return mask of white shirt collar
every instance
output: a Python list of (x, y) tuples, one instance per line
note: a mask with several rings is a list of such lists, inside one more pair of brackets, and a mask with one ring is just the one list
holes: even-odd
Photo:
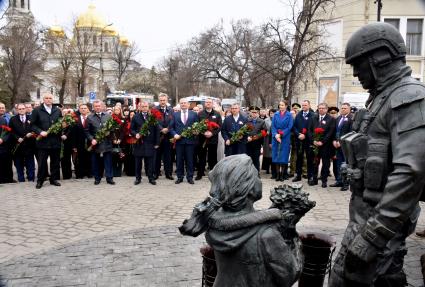
[(52, 107), (49, 107), (43, 103), (43, 105), (46, 111), (50, 114), (52, 110)]

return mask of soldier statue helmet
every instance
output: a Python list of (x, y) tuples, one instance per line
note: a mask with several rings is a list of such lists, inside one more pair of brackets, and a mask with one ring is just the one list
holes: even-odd
[(407, 252), (405, 240), (414, 230), (420, 211), (418, 203), (425, 185), (425, 149), (418, 144), (425, 140), (425, 86), (411, 77), (411, 68), (406, 65), (406, 48), (403, 38), (396, 28), (389, 24), (380, 22), (363, 26), (353, 34), (347, 42), (345, 55), (346, 63), (353, 67), (353, 76), (358, 78), (363, 87), (368, 90), (370, 95), (366, 103), (367, 109), (361, 109), (356, 112), (352, 132), (341, 137), (341, 144), (347, 163), (344, 168), (350, 183), (351, 196), (349, 223), (344, 234), (339, 253), (335, 261), (329, 282), (329, 287), (339, 287), (356, 286), (373, 287), (407, 286), (407, 281), (403, 269), (404, 256)]

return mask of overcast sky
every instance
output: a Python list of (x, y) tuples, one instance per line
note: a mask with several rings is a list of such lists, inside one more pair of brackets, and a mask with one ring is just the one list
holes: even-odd
[(233, 19), (249, 18), (255, 24), (261, 23), (271, 18), (282, 18), (285, 14), (285, 6), (281, 0), (163, 0), (116, 0), (97, 0), (92, 1), (86, 0), (31, 0), (31, 9), (36, 19), (46, 26), (57, 24), (68, 28), (74, 17), (87, 10), (89, 4), (93, 3), (98, 11), (103, 15), (108, 24), (113, 23), (120, 33), (138, 44), (141, 51), (138, 59), (143, 66), (150, 67), (156, 64), (174, 47), (179, 44), (183, 44), (195, 36), (223, 20), (227, 24)]

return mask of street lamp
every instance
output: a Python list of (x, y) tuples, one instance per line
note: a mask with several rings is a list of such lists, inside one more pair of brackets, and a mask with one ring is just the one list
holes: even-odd
[(99, 90), (99, 94), (101, 94), (102, 98), (105, 99), (104, 90), (104, 78), (103, 59), (103, 36), (104, 30), (108, 27), (113, 25), (113, 23), (109, 23), (111, 24), (106, 25), (101, 29), (100, 38), (100, 72), (101, 84)]

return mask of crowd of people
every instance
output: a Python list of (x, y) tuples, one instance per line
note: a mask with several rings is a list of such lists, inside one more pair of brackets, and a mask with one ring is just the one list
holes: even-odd
[[(352, 114), (354, 110), (349, 103), (343, 103), (340, 110), (325, 103), (319, 103), (317, 111), (313, 111), (308, 100), (293, 104), (289, 107), (287, 101), (281, 101), (276, 109), (261, 109), (253, 105), (245, 110), (235, 103), (229, 110), (224, 111), (209, 98), (203, 104), (192, 107), (186, 99), (181, 99), (176, 107), (170, 107), (167, 94), (160, 93), (157, 106), (141, 101), (135, 111), (118, 104), (109, 108), (99, 99), (90, 104), (80, 104), (76, 110), (53, 106), (53, 95), (44, 94), (42, 104), (17, 103), (12, 111), (7, 112), (4, 104), (0, 102), (0, 183), (14, 183), (12, 165), (15, 165), (18, 182), (35, 181), (37, 189), (41, 188), (47, 179), (55, 186), (60, 186), (60, 176), (64, 180), (72, 178), (74, 173), (77, 180), (85, 177), (92, 178), (97, 186), (105, 176), (107, 184), (115, 184), (113, 178), (125, 175), (135, 177), (134, 185), (142, 183), (142, 170), (144, 161), (144, 171), (150, 184), (155, 185), (158, 177), (162, 176), (179, 184), (186, 180), (190, 185), (206, 176), (206, 170), (212, 170), (218, 161), (226, 156), (245, 153), (250, 156), (259, 174), (263, 170), (278, 182), (292, 178), (292, 183), (306, 178), (309, 185), (317, 185), (320, 178), (322, 187), (326, 188), (332, 162), (336, 182), (330, 186), (348, 190), (348, 184), (341, 175), (341, 167), (345, 160), (339, 141), (340, 137), (350, 132), (352, 127)], [(174, 163), (176, 180), (173, 175)]]

